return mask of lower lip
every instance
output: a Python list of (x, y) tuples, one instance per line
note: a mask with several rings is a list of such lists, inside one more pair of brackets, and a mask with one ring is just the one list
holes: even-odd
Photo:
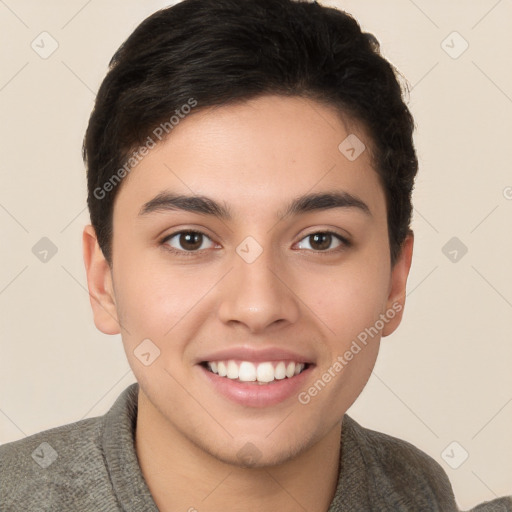
[(246, 383), (237, 381), (224, 377), (220, 377), (216, 374), (199, 365), (200, 370), (214, 388), (218, 392), (225, 397), (241, 405), (249, 407), (262, 408), (278, 404), (298, 394), (303, 387), (313, 366), (311, 365), (299, 374), (293, 377), (280, 380), (275, 380), (267, 384), (260, 385), (254, 382), (250, 382)]

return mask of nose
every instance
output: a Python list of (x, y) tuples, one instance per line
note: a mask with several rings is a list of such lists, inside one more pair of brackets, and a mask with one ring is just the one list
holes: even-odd
[(233, 325), (242, 325), (253, 334), (260, 333), (272, 328), (295, 323), (299, 317), (299, 301), (292, 291), (293, 287), (287, 281), (287, 273), (282, 271), (272, 258), (271, 251), (264, 251), (253, 263), (247, 263), (235, 253), (234, 258), (234, 267), (222, 283), (219, 317), (222, 322)]

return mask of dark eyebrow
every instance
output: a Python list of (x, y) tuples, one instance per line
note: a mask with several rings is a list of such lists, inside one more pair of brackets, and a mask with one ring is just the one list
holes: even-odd
[[(144, 204), (140, 211), (139, 216), (147, 215), (151, 213), (181, 210), (218, 217), (223, 220), (231, 220), (232, 216), (228, 206), (221, 204), (210, 198), (203, 196), (191, 196), (176, 194), (168, 192), (162, 192)], [(346, 192), (327, 192), (304, 195), (292, 200), (283, 213), (277, 213), (280, 219), (312, 211), (325, 210), (336, 208), (356, 208), (368, 215), (372, 216), (369, 207), (360, 199)]]
[(371, 216), (370, 208), (362, 200), (347, 192), (343, 191), (336, 191), (334, 192), (328, 192), (308, 194), (297, 198), (293, 200), (283, 213), (278, 214), (279, 218), (283, 219), (292, 215), (302, 214), (312, 211), (333, 209), (336, 208), (356, 208), (368, 215)]
[(161, 212), (178, 210), (182, 210), (201, 214), (214, 216), (221, 219), (230, 220), (231, 214), (228, 207), (220, 204), (214, 200), (204, 196), (191, 196), (176, 194), (168, 192), (161, 192), (151, 200), (144, 204), (139, 213), (139, 217), (145, 215), (155, 212)]

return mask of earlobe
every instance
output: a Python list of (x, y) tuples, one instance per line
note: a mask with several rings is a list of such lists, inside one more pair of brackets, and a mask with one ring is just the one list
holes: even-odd
[(97, 328), (102, 332), (106, 334), (119, 334), (120, 330), (112, 281), (112, 275), (111, 270), (99, 246), (93, 225), (88, 225), (84, 227), (83, 236), (83, 254), (86, 271), (91, 306), (93, 311), (94, 322)]
[(389, 294), (386, 306), (386, 316), (391, 319), (385, 326), (382, 332), (382, 337), (387, 336), (394, 332), (401, 322), (405, 305), (406, 289), (407, 280), (412, 262), (412, 258), (414, 241), (414, 233), (410, 231), (402, 245), (400, 254), (392, 270)]

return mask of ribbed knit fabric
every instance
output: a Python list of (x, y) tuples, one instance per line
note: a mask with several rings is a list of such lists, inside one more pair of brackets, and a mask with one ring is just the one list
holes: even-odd
[[(80, 421), (41, 432), (20, 440), (0, 446), (0, 512), (158, 512), (139, 466), (134, 444), (137, 412), (138, 383), (134, 383), (125, 389), (105, 415)], [(392, 437), (363, 428), (346, 414), (343, 421), (340, 473), (336, 494), (327, 512), (401, 511), (442, 512), (458, 511), (450, 484), (444, 470), (431, 458), (410, 444)], [(512, 499), (504, 498), (479, 506), (473, 512), (512, 512)]]

